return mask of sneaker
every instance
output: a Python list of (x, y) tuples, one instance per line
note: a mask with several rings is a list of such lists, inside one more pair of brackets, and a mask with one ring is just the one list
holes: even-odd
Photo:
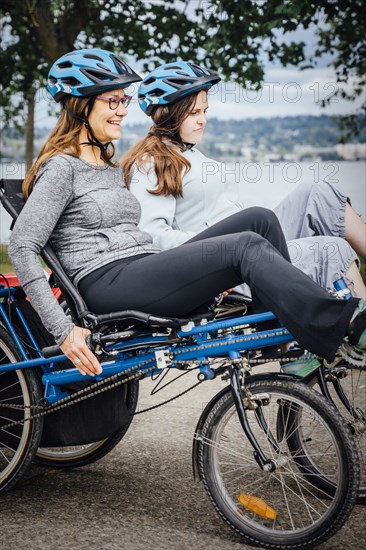
[(352, 319), (351, 320), (347, 334), (349, 343), (357, 348), (361, 350), (366, 350), (366, 300), (361, 300), (359, 301)]
[(296, 375), (301, 377), (305, 377), (310, 373), (316, 370), (321, 364), (317, 359), (307, 359), (301, 360), (288, 363), (281, 366), (282, 371), (287, 374)]

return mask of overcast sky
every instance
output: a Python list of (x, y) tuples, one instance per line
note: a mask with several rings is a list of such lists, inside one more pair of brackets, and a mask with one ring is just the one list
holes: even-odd
[[(328, 66), (333, 58), (328, 54), (317, 60), (317, 68), (301, 71), (296, 67), (283, 67), (278, 63), (268, 63), (263, 54), (261, 58), (265, 67), (265, 78), (262, 90), (255, 92), (245, 91), (233, 82), (226, 82), (214, 87), (210, 92), (209, 110), (208, 115), (227, 120), (232, 119), (238, 120), (247, 118), (284, 116), (333, 114), (347, 114), (354, 113), (364, 101), (364, 97), (360, 97), (354, 102), (348, 102), (340, 98), (333, 98), (332, 103), (326, 108), (320, 107), (320, 101), (328, 97), (337, 89), (336, 76), (333, 68)], [(301, 29), (282, 35), (281, 39), (287, 42), (292, 40), (303, 41), (306, 45), (306, 51), (308, 55), (313, 52), (316, 42), (316, 26), (307, 30)], [(47, 101), (43, 98), (47, 95), (43, 92), (37, 101), (36, 118), (36, 125), (52, 127), (56, 118), (47, 115)], [(132, 124), (146, 121), (146, 117), (139, 108), (135, 97), (131, 103), (126, 123)], [(127, 62), (142, 76), (142, 62), (137, 62), (132, 58), (128, 58)], [(198, 0), (194, 0), (189, 3), (189, 10), (191, 17), (195, 8), (199, 4)], [(177, 0), (177, 5), (183, 4)], [(348, 90), (352, 89), (349, 83)], [(209, 2), (203, 3), (209, 5)]]

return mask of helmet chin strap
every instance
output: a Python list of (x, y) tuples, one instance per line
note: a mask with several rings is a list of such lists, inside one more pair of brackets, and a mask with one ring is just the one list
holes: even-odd
[(87, 135), (88, 141), (86, 142), (81, 142), (80, 145), (93, 146), (91, 147), (95, 146), (100, 149), (102, 153), (106, 151), (111, 143), (111, 142), (104, 143), (104, 144), (99, 141), (95, 136), (87, 120), (84, 121), (84, 126), (86, 127), (87, 131)]
[(95, 98), (91, 98), (88, 105), (87, 113), (85, 117), (78, 116), (69, 109), (65, 103), (63, 107), (71, 117), (82, 122), (87, 130), (87, 136), (88, 142), (81, 142), (80, 145), (92, 146), (96, 146), (100, 149), (102, 153), (106, 151), (111, 143), (112, 142), (102, 143), (96, 138), (90, 125), (88, 119), (88, 117), (92, 109), (94, 104)]
[(194, 143), (183, 142), (183, 144), (185, 148), (185, 150), (189, 150), (193, 148), (193, 146), (194, 148), (196, 144)]

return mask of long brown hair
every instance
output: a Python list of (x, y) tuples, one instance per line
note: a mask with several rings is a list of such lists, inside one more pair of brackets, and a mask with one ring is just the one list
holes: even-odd
[(179, 197), (183, 197), (183, 185), (182, 178), (191, 168), (190, 162), (181, 153), (186, 149), (179, 134), (179, 130), (183, 122), (194, 108), (199, 92), (185, 96), (175, 103), (169, 105), (156, 107), (151, 117), (154, 123), (147, 135), (129, 150), (120, 161), (123, 170), (125, 182), (128, 187), (131, 178), (134, 164), (140, 168), (152, 158), (157, 179), (156, 189), (148, 191), (154, 195), (159, 195)]
[[(27, 200), (32, 191), (37, 174), (41, 166), (51, 157), (58, 154), (67, 154), (74, 157), (79, 157), (81, 153), (81, 149), (78, 142), (78, 137), (84, 123), (82, 119), (88, 116), (88, 106), (93, 104), (94, 97), (83, 98), (70, 96), (64, 101), (64, 105), (58, 120), (54, 128), (40, 151), (36, 160), (28, 172), (24, 180), (22, 188), (23, 194)], [(114, 155), (114, 147), (112, 144), (107, 151), (101, 151), (101, 158), (109, 165), (116, 166), (111, 160)]]

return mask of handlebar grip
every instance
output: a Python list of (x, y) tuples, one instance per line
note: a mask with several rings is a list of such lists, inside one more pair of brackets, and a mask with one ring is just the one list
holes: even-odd
[(58, 345), (52, 345), (54, 346), (49, 346), (42, 349), (42, 352), (45, 358), (48, 358), (53, 356), (62, 355), (63, 353)]
[[(49, 358), (53, 356), (63, 355), (62, 351), (58, 345), (52, 345), (54, 346), (49, 346), (42, 349), (42, 352), (45, 358)], [(100, 334), (96, 333), (98, 334), (92, 334), (88, 336), (87, 335), (86, 342), (89, 348), (93, 351), (96, 345), (100, 343)]]

